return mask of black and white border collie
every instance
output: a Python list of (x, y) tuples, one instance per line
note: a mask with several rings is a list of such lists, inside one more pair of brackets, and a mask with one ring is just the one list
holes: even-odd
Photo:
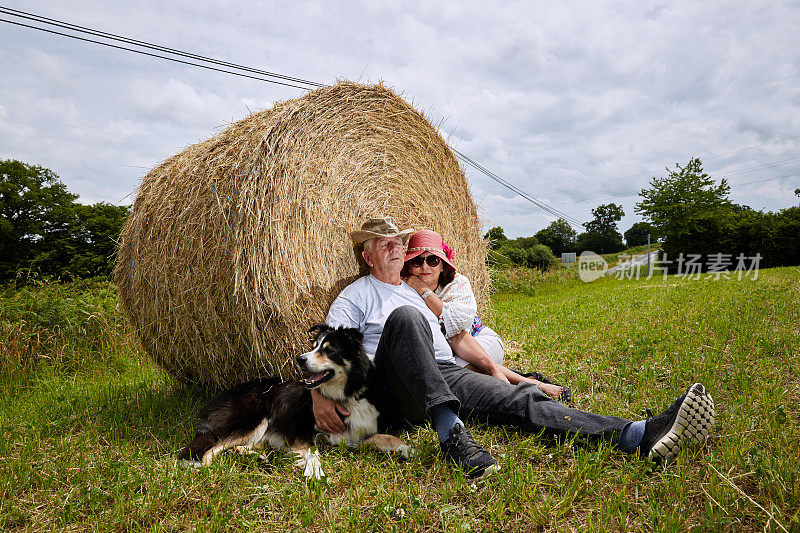
[[(205, 406), (199, 414), (200, 421), (193, 441), (178, 454), (180, 459), (199, 461), (203, 465), (209, 465), (218, 454), (230, 449), (243, 453), (256, 453), (257, 449), (289, 447), (296, 456), (296, 465), (302, 469), (305, 477), (320, 478), (324, 476), (319, 457), (312, 447), (319, 436), (334, 444), (342, 442), (353, 448), (365, 443), (384, 451), (398, 453), (405, 458), (409, 457), (410, 447), (394, 436), (377, 433), (384, 426), (379, 409), (379, 387), (375, 385), (375, 368), (362, 348), (363, 335), (354, 328), (333, 328), (322, 324), (311, 327), (310, 332), (315, 334), (313, 350), (297, 357), (297, 363), (306, 375), (303, 380), (282, 382), (279, 378), (258, 379), (244, 383), (223, 393)], [(322, 395), (341, 404), (351, 414), (343, 419), (346, 429), (342, 434), (324, 433), (316, 427), (312, 406), (311, 389), (315, 389)]]

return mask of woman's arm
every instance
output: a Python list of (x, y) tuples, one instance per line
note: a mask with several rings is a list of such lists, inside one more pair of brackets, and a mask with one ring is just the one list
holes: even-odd
[(434, 293), (432, 293), (423, 300), (429, 308), (437, 317), (441, 317), (443, 310), (444, 305), (442, 301), (439, 296)]
[(465, 330), (470, 332), (477, 312), (477, 304), (469, 281), (464, 275), (457, 275), (453, 281), (440, 291), (440, 296), (443, 307), (440, 317), (440, 322), (444, 329), (446, 337), (450, 338)]
[(492, 360), (480, 344), (474, 338), (468, 331), (463, 331), (449, 339), (453, 352), (461, 358), (477, 367), (482, 371), (496, 378), (508, 383), (509, 381), (503, 371), (503, 368)]

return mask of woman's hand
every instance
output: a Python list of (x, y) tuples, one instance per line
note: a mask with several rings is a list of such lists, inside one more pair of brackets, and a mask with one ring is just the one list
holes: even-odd
[(317, 391), (312, 389), (311, 392), (313, 406), (312, 408), (316, 424), (319, 429), (326, 432), (336, 434), (344, 432), (345, 428), (345, 424), (340, 415), (345, 416), (351, 415), (342, 405), (330, 399), (323, 396)]
[(494, 362), (479, 343), (466, 331), (462, 331), (450, 339), (451, 347), (454, 353), (469, 363), (475, 366), (480, 371), (507, 383), (509, 382), (503, 371), (501, 366)]
[(427, 283), (422, 280), (422, 279), (415, 275), (411, 275), (404, 281), (410, 286), (420, 294), (420, 295), (430, 288)]
[(493, 360), (489, 359), (492, 366), (490, 370), (490, 375), (507, 383), (510, 383), (508, 379), (503, 371), (501, 366), (494, 362)]

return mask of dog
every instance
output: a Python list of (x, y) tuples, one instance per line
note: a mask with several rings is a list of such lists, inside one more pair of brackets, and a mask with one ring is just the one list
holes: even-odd
[[(307, 478), (320, 478), (325, 476), (317, 452), (311, 449), (320, 437), (333, 444), (343, 443), (349, 447), (371, 445), (383, 451), (397, 453), (407, 459), (412, 449), (395, 436), (379, 433), (379, 428), (386, 428), (386, 416), (382, 417), (379, 409), (382, 405), (380, 387), (375, 384), (377, 370), (362, 348), (363, 335), (355, 328), (332, 328), (324, 324), (317, 324), (308, 331), (314, 334), (314, 349), (297, 357), (297, 362), (306, 377), (301, 381), (282, 381), (278, 378), (258, 379), (244, 383), (217, 396), (201, 410), (194, 440), (179, 453), (179, 459), (197, 461), (199, 465), (210, 465), (216, 456), (230, 449), (243, 453), (256, 453), (260, 449), (289, 447), (296, 457), (295, 463)], [(343, 419), (346, 430), (341, 435), (322, 432), (315, 423), (311, 393), (312, 389), (342, 405), (350, 414)]]

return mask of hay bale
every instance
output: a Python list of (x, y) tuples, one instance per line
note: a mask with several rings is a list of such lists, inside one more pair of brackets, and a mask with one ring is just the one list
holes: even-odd
[(423, 115), (386, 87), (342, 82), (275, 105), (272, 109), (253, 114), (207, 140), (189, 147), (146, 174), (121, 237), (115, 274), (121, 306), (143, 346), (156, 362), (178, 378), (225, 386), (263, 375), (295, 375), (294, 357), (308, 349), (308, 325), (323, 320), (334, 297), (359, 275), (358, 256), (348, 235), (368, 218), (390, 214), (401, 228), (431, 228), (441, 233), (455, 250), (458, 269), (472, 280), (481, 310), (488, 302), (488, 275), (485, 265), (486, 247), (481, 236), (481, 225), (464, 174), (444, 140)]

